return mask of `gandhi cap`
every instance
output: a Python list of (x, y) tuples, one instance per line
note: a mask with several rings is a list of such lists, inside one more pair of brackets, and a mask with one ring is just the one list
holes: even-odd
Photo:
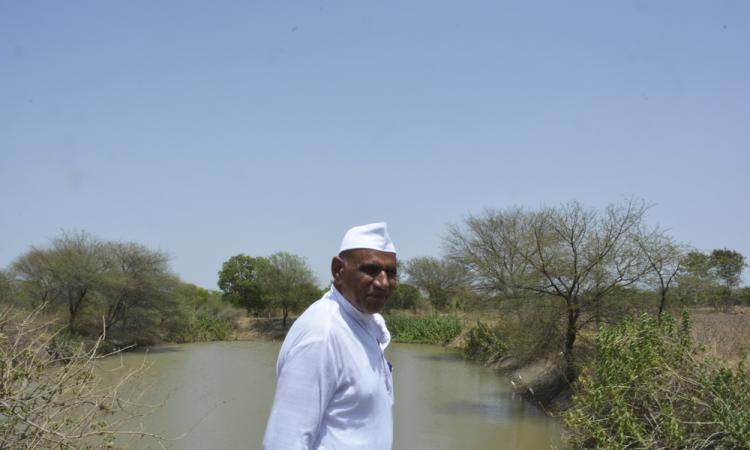
[(340, 246), (339, 253), (347, 250), (356, 249), (372, 249), (385, 252), (396, 253), (395, 247), (387, 231), (387, 223), (383, 222), (378, 222), (354, 227), (348, 230), (345, 235)]

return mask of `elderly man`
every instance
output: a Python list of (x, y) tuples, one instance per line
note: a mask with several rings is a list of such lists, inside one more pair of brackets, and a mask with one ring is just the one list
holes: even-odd
[(352, 227), (345, 235), (338, 254), (332, 261), (333, 286), (323, 297), (311, 305), (293, 324), (281, 348), (277, 364), (277, 388), (263, 444), (265, 450), (320, 449), (336, 450), (351, 449), (390, 449), (392, 445), (392, 418), (393, 388), (390, 364), (386, 360), (383, 352), (390, 340), (390, 335), (379, 312), (396, 286), (397, 265), (396, 250), (388, 234), (385, 222)]

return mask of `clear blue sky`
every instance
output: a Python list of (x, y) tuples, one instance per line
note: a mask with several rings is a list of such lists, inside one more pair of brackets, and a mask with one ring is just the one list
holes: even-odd
[(340, 1), (0, 1), (0, 268), (34, 245), (44, 246), (62, 230), (83, 229), (105, 239), (132, 240), (171, 254), (174, 270), (186, 281), (214, 289), (221, 263), (234, 254), (265, 255), (282, 250), (306, 256), (322, 284), (328, 281), (328, 264), (348, 226), (386, 220), (402, 259), (439, 254), (446, 225), (489, 207), (556, 205), (575, 198), (594, 208), (635, 196), (654, 204), (647, 222), (670, 229), (675, 238), (705, 251), (726, 246), (750, 257), (750, 181), (750, 1), (574, 1), (570, 2)]

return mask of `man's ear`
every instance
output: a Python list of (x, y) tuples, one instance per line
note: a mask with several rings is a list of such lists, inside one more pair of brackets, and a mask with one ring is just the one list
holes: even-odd
[(344, 267), (344, 261), (338, 256), (334, 256), (332, 260), (331, 267), (331, 271), (334, 281), (335, 282), (339, 281), (341, 277), (341, 273)]

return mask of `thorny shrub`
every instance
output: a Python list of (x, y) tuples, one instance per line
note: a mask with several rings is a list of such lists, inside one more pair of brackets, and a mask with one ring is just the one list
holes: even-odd
[[(126, 445), (132, 439), (148, 438), (161, 445), (163, 439), (139, 429), (128, 430), (144, 412), (136, 396), (120, 395), (125, 387), (145, 370), (145, 362), (137, 369), (123, 374), (116, 384), (103, 383), (97, 369), (97, 351), (102, 339), (89, 349), (82, 343), (76, 345), (50, 331), (52, 324), (39, 322), (39, 310), (19, 318), (10, 310), (0, 311), (0, 449), (56, 448), (60, 449), (116, 447)], [(60, 340), (68, 343), (61, 350)]]

